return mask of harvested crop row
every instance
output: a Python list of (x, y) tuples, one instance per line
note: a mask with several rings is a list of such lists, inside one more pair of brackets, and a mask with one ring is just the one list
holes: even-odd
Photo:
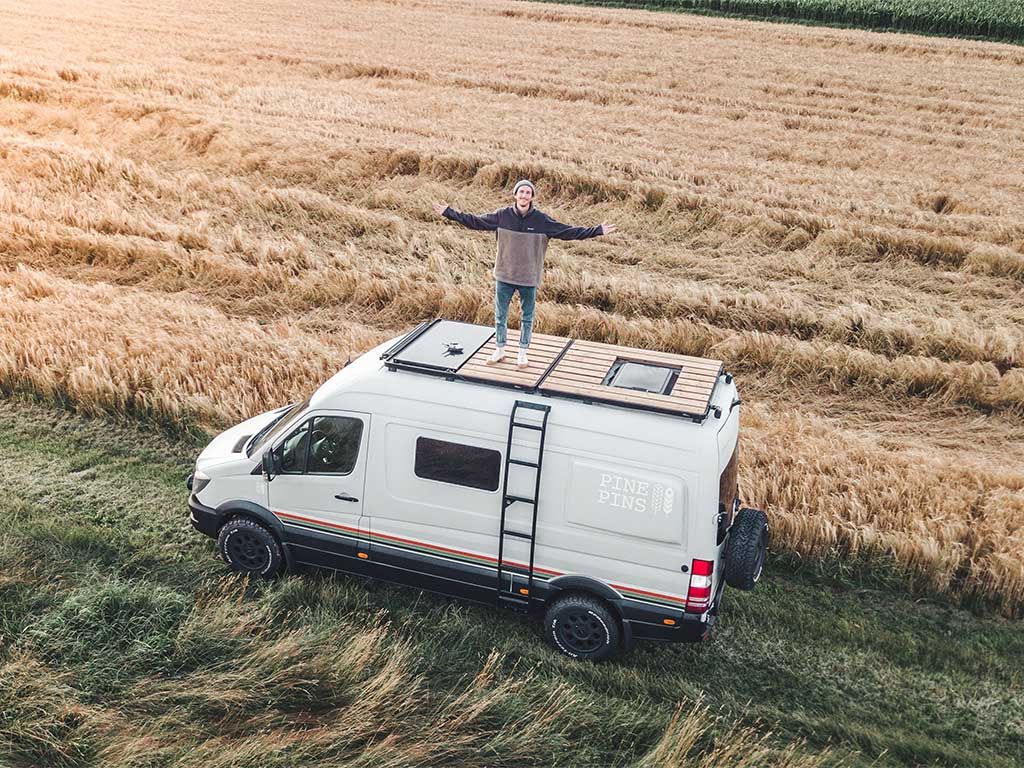
[(218, 424), (268, 409), (266, 405), (300, 399), (340, 367), (353, 350), (364, 349), (382, 335), (353, 323), (347, 332), (323, 341), (285, 325), (261, 326), (252, 321), (231, 320), (217, 311), (167, 297), (100, 285), (85, 287), (23, 268), (0, 272), (0, 388), (7, 392), (21, 390), (73, 404), (86, 411), (106, 411), (153, 418), (176, 425), (189, 420)]
[[(206, 116), (249, 128), (286, 124), (307, 150), (304, 166), (315, 166), (325, 155), (308, 149), (310, 142), (401, 146), (422, 155), (446, 153), (528, 167), (530, 163), (566, 167), (607, 184), (637, 180), (676, 191), (714, 195), (786, 209), (795, 206), (844, 224), (913, 224), (922, 232), (948, 232), (997, 245), (1014, 245), (1015, 218), (1013, 132), (1021, 117), (1018, 103), (1002, 97), (1001, 84), (1012, 82), (1015, 59), (998, 47), (934, 41), (889, 45), (872, 35), (758, 27), (659, 15), (598, 11), (560, 11), (551, 18), (495, 2), (456, 5), (480, 42), (479, 48), (454, 45), (435, 5), (358, 5), (341, 14), (323, 7), (321, 41), (311, 45), (299, 20), (266, 8), (259, 23), (276, 24), (277, 49), (269, 53), (256, 31), (150, 10), (154, 23), (180, 43), (167, 52), (161, 33), (133, 34), (125, 54), (137, 63), (112, 70), (78, 60), (81, 75), (49, 86), (59, 100), (70, 92), (146, 99), (160, 109), (183, 104)], [(34, 42), (39, 61), (54, 60), (53, 41), (70, 9), (42, 6), (31, 22), (12, 16), (10, 35)], [(120, 34), (123, 28), (101, 4), (77, 14), (87, 34), (65, 42), (61, 72), (94, 35)], [(481, 52), (506, 49), (509, 39), (536, 39), (521, 67), (529, 88), (519, 87), (506, 66)], [(196, 157), (233, 150), (221, 132), (196, 131), (186, 146)], [(512, 108), (531, 128), (525, 140), (505, 149), (507, 114)], [(622, 105), (559, 98), (593, 88), (600, 81), (602, 100), (633, 100)], [(397, 13), (406, 15), (401, 56), (387, 43)], [(562, 50), (572, 61), (548, 76), (544, 50)], [(747, 29), (757, 29), (771, 47), (764, 57), (752, 52)], [(569, 25), (579, 32), (570, 50), (559, 45), (558, 27)], [(452, 84), (448, 73), (466, 73), (481, 87)], [(704, 67), (681, 71), (673, 61), (700, 61)], [(837, 47), (851, 50), (841, 67), (833, 53)], [(953, 160), (970, 155), (975, 175)], [(801, 51), (799, 66), (791, 66), (788, 51)], [(652, 49), (665, 66), (649, 67)], [(593, 157), (592, 146), (602, 146), (602, 160)], [(665, 160), (680, 151), (682, 164)], [(178, 51), (172, 67), (164, 56)], [(608, 128), (628, 124), (628, 133)], [(230, 34), (231, 46), (217, 47)]]
[(1024, 475), (983, 464), (955, 464), (949, 456), (917, 450), (885, 450), (872, 439), (846, 430), (840, 436), (827, 420), (757, 405), (744, 412), (743, 459), (750, 464), (743, 477), (744, 494), (771, 509), (775, 541), (787, 542), (786, 548), (809, 560), (839, 554), (843, 559), (880, 558), (896, 564), (911, 582), (930, 590), (962, 597), (975, 596), (995, 598), (1009, 614), (1019, 614), (1024, 600), (1024, 565), (1016, 554), (1024, 547)]
[[(187, 285), (218, 300), (229, 286), (232, 298), (278, 289), (278, 305), (301, 311), (311, 292), (302, 285), (381, 279), (351, 270), (376, 258), (382, 264), (390, 254), (425, 252), (443, 260), (439, 271), (425, 272), (415, 259), (390, 274), (412, 280), (451, 277), (461, 244), (448, 235), (377, 214), (375, 224), (359, 222), (376, 215), (334, 203), (332, 220), (341, 239), (347, 229), (365, 246), (358, 260), (324, 253), (298, 232), (284, 238), (253, 237), (237, 227), (222, 240), (206, 230), (176, 226), (110, 206), (99, 215), (70, 207), (52, 210), (50, 219), (0, 214), (0, 246), (7, 264), (22, 263), (78, 275), (87, 267), (91, 277), (119, 283), (145, 283), (148, 287), (174, 291)], [(825, 309), (808, 305), (801, 297), (751, 290), (730, 290), (689, 280), (666, 280), (635, 273), (629, 277), (580, 272), (570, 257), (553, 254), (541, 297), (559, 304), (583, 304), (630, 317), (687, 319), (727, 329), (759, 331), (838, 343), (889, 357), (911, 354), (965, 362), (990, 362), (1004, 372), (1024, 359), (1024, 340), (1011, 329), (972, 331), (950, 321), (907, 313), (885, 315), (864, 303)], [(469, 261), (477, 270), (458, 269), (459, 282), (487, 294), (486, 262), (478, 243)], [(386, 253), (381, 253), (378, 235), (390, 233)], [(71, 222), (64, 227), (54, 221)]]
[[(848, 265), (867, 278), (882, 233), (815, 230), (819, 225), (802, 217), (774, 228), (755, 218), (724, 217), (711, 211), (634, 208), (631, 199), (616, 211), (635, 232), (646, 232), (642, 242), (618, 242), (613, 251), (573, 250), (589, 271), (604, 268), (610, 288), (587, 290), (547, 283), (560, 301), (598, 302), (614, 311), (654, 316), (668, 306), (684, 316), (726, 327), (788, 333), (803, 339), (821, 337), (885, 355), (916, 354), (970, 362), (991, 361), (1004, 371), (1020, 359), (1021, 334), (1010, 327), (992, 328), (1017, 286), (1001, 286), (997, 280), (975, 279), (977, 295), (990, 295), (966, 313), (946, 298), (949, 281), (941, 276), (931, 281), (897, 266), (881, 274), (892, 280), (904, 272), (916, 287), (935, 292), (929, 303), (942, 300), (941, 319), (922, 312), (922, 303), (880, 284), (890, 311), (883, 314), (862, 299), (857, 309), (832, 303), (849, 298), (848, 291), (833, 290), (834, 298), (821, 294), (820, 287), (792, 285), (791, 273), (834, 260), (838, 268)], [(73, 262), (76, 249), (87, 251), (82, 258), (104, 260), (104, 252), (141, 251), (141, 260), (175, 242), (187, 251), (238, 251), (247, 233), (254, 250), (274, 252), (278, 245), (261, 245), (272, 231), (288, 231), (287, 253), (305, 253), (305, 263), (289, 264), (289, 272), (309, 268), (311, 260), (330, 261), (328, 250), (358, 241), (365, 262), (393, 262), (396, 255), (431, 248), (435, 235), (420, 221), (427, 204), (420, 195), (388, 188), (402, 180), (385, 177), (383, 186), (351, 204), (310, 188), (261, 185), (228, 165), (223, 176), (215, 175), (215, 161), (206, 172), (159, 173), (149, 165), (105, 152), (85, 152), (65, 143), (31, 141), (8, 141), (9, 178), (32, 179), (32, 191), (17, 196), (0, 192), (0, 209), (11, 213), (6, 253), (43, 265), (33, 244), (63, 253)], [(640, 260), (645, 272), (662, 272), (674, 262), (693, 274), (752, 283), (738, 292), (716, 290), (724, 299), (711, 302), (690, 284), (675, 278), (667, 289), (663, 277), (612, 276), (607, 257)], [(407, 153), (354, 153), (312, 184), (328, 188), (341, 183), (365, 184), (374, 167), (393, 168), (406, 162)], [(1024, 265), (1024, 256), (989, 246), (959, 253), (967, 269), (1008, 275)], [(921, 261), (943, 263), (942, 244), (921, 242)], [(445, 159), (413, 157), (411, 170), (431, 176), (433, 167)], [(733, 256), (710, 272), (702, 249), (710, 248)], [(461, 196), (493, 205), (487, 186), (464, 189)], [(762, 306), (754, 315), (740, 308), (750, 295), (763, 296), (772, 306)], [(108, 242), (92, 234), (157, 239), (155, 248), (141, 240)], [(456, 258), (457, 238), (447, 238), (440, 244)], [(773, 272), (776, 291), (767, 291), (763, 278)], [(85, 233), (51, 227), (53, 218)], [(578, 259), (564, 261), (567, 271), (580, 272)], [(751, 279), (751, 261), (756, 265), (762, 285)], [(990, 315), (972, 327), (973, 316)], [(239, 231), (239, 216), (250, 232)], [(264, 264), (273, 273), (281, 265)], [(513, 178), (507, 168), (499, 176)]]
[[(75, 234), (50, 226), (42, 230), (23, 220), (7, 244), (8, 254), (43, 252), (42, 264), (86, 265), (111, 281), (135, 283), (144, 280), (148, 287), (167, 291), (191, 289), (217, 298), (237, 310), (239, 301), (279, 317), (283, 308), (295, 313), (321, 306), (343, 305), (371, 312), (392, 328), (436, 316), (487, 322), (492, 307), (487, 287), (478, 276), (454, 286), (439, 269), (426, 270), (413, 260), (409, 267), (379, 274), (364, 269), (354, 254), (340, 255), (310, 271), (279, 261), (282, 251), (268, 250), (263, 263), (251, 264), (236, 255), (204, 251), (193, 253), (173, 244), (119, 235)], [(565, 296), (567, 277), (554, 270), (552, 282), (562, 301), (555, 305), (541, 304), (537, 329), (594, 340), (665, 349), (686, 354), (719, 356), (737, 370), (771, 375), (783, 386), (796, 380), (824, 383), (835, 390), (864, 389), (891, 397), (933, 397), (944, 402), (961, 402), (984, 409), (1024, 410), (1024, 369), (1013, 368), (1003, 374), (991, 363), (947, 362), (930, 357), (908, 356), (887, 357), (825, 341), (809, 341), (744, 330), (732, 331), (694, 320), (652, 319), (634, 311), (628, 316), (585, 308), (587, 295)]]

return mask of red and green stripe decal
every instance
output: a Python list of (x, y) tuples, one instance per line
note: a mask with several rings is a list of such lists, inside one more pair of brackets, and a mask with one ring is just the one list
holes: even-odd
[[(293, 526), (353, 539), (367, 539), (373, 543), (449, 559), (484, 567), (497, 568), (497, 558), (385, 533), (371, 531), (361, 534), (357, 528), (286, 512), (274, 511), (275, 515), (285, 523)], [(612, 587), (628, 598), (675, 608), (682, 608), (685, 604), (685, 598), (611, 583)], [(562, 572), (534, 565), (534, 579), (545, 581), (564, 574)], [(521, 570), (524, 574), (528, 569), (528, 565), (505, 559), (503, 568)]]

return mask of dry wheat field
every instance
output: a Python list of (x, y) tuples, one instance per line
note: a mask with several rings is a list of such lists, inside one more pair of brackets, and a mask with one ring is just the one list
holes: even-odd
[(491, 322), (493, 237), (453, 227), (430, 212), (434, 199), (477, 213), (506, 205), (512, 181), (525, 175), (537, 181), (539, 207), (572, 224), (618, 223), (619, 233), (592, 241), (552, 244), (538, 310), (537, 331), (722, 358), (738, 378), (745, 405), (741, 494), (771, 514), (775, 550), (811, 562), (838, 557), (885, 564), (911, 589), (991, 604), (1014, 616), (1024, 607), (1024, 51), (1005, 45), (492, 0), (305, 0), (299, 3), (216, 0), (197, 6), (124, 0), (0, 2), (0, 388), (176, 425), (222, 425), (304, 395), (353, 355), (431, 316)]

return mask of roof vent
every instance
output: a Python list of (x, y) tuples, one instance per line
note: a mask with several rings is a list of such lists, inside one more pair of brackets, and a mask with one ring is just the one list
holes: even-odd
[(657, 394), (668, 395), (671, 391), (680, 373), (680, 368), (654, 364), (646, 362), (639, 362), (617, 358), (605, 376), (602, 384), (609, 386)]

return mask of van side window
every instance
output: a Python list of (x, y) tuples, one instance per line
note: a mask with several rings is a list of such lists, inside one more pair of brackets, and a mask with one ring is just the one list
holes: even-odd
[(281, 446), (281, 472), (300, 474), (305, 473), (309, 428), (309, 422), (305, 421), (285, 438)]
[(320, 416), (313, 419), (310, 439), (307, 472), (321, 474), (348, 474), (352, 472), (358, 458), (363, 424), (361, 419), (337, 416)]
[(414, 470), (417, 477), (490, 491), (494, 491), (498, 489), (501, 466), (501, 455), (499, 451), (423, 437), (418, 437), (416, 443), (416, 449)]
[(724, 541), (727, 528), (733, 523), (734, 503), (738, 496), (738, 452), (739, 444), (738, 440), (728, 463), (720, 475), (719, 500), (719, 513), (724, 516), (719, 519), (717, 541), (719, 545)]

